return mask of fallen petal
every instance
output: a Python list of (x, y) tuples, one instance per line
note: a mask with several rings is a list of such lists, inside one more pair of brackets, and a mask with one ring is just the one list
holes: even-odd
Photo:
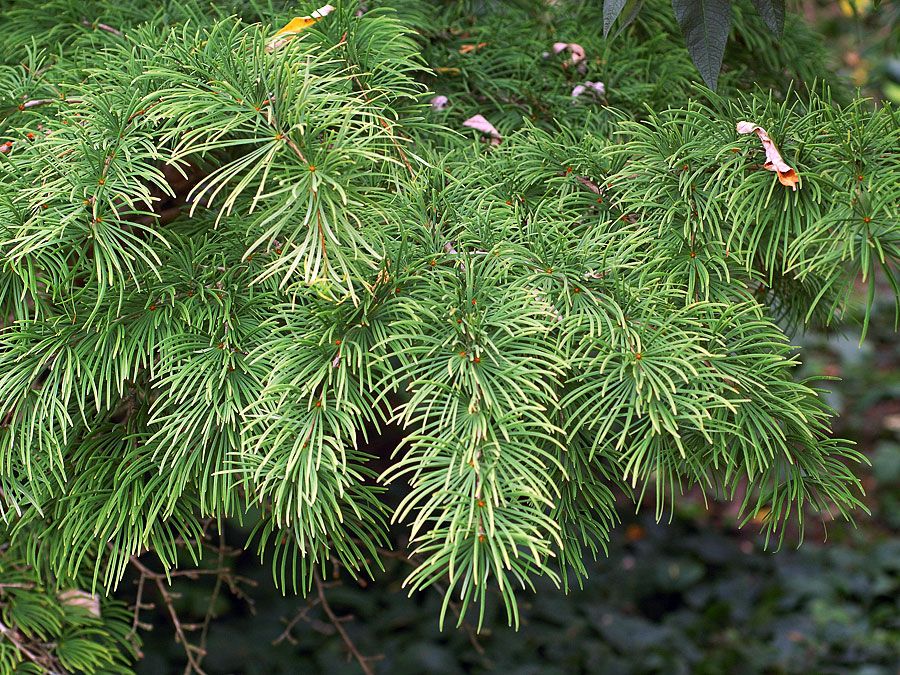
[(502, 140), (502, 137), (494, 126), (480, 114), (472, 117), (463, 122), (463, 126), (469, 127), (479, 131), (490, 138), (492, 145), (499, 145)]
[(438, 110), (442, 110), (448, 107), (449, 103), (448, 97), (443, 95), (438, 95), (433, 97), (430, 102), (433, 109)]
[(572, 97), (577, 98), (588, 91), (595, 98), (604, 96), (606, 92), (604, 82), (592, 82), (588, 81), (586, 82), (575, 86), (572, 91)]
[(586, 58), (586, 53), (583, 47), (576, 43), (568, 43), (558, 42), (553, 44), (552, 48), (554, 54), (558, 54), (565, 50), (569, 51), (571, 55), (570, 60), (573, 65), (577, 64)]

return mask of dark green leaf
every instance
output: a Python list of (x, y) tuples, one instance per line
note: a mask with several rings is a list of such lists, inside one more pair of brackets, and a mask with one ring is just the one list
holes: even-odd
[(753, 0), (753, 3), (758, 12), (765, 22), (767, 26), (776, 36), (781, 37), (784, 29), (784, 21), (785, 15), (784, 0)]
[(603, 7), (603, 24), (604, 28), (603, 32), (605, 38), (608, 36), (612, 26), (621, 13), (628, 1), (629, 0), (604, 0)]
[(673, 0), (672, 4), (679, 24), (685, 36), (688, 49), (694, 62), (707, 85), (712, 89), (716, 87), (731, 23), (731, 0)]

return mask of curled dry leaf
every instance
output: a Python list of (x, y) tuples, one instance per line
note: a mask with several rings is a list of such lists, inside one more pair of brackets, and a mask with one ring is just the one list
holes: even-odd
[(587, 93), (594, 98), (602, 98), (605, 94), (605, 84), (599, 81), (595, 82), (587, 81), (582, 84), (576, 85), (573, 89), (571, 95), (573, 98), (577, 98), (586, 93)]
[(436, 110), (442, 110), (446, 109), (449, 105), (449, 100), (447, 96), (443, 95), (437, 95), (430, 100), (431, 107)]
[(69, 589), (60, 592), (57, 597), (60, 602), (65, 605), (82, 608), (92, 615), (98, 618), (101, 617), (99, 596), (79, 589)]
[(293, 18), (290, 22), (276, 32), (266, 43), (266, 51), (271, 52), (276, 51), (295, 38), (297, 34), (316, 23), (335, 10), (332, 5), (327, 4), (312, 12), (309, 16), (297, 17)]
[(502, 141), (502, 137), (494, 126), (480, 114), (472, 117), (463, 122), (463, 126), (465, 126), (480, 131), (485, 136), (489, 138), (492, 145), (499, 145)]
[(741, 121), (736, 124), (736, 129), (739, 134), (745, 134), (756, 133), (763, 145), (766, 155), (766, 161), (764, 168), (777, 173), (778, 179), (781, 184), (796, 191), (799, 185), (800, 179), (796, 171), (784, 161), (776, 145), (771, 139), (765, 129), (751, 122)]
[(478, 42), (480, 43), (463, 44), (459, 49), (459, 53), (465, 55), (476, 51), (488, 45), (488, 42)]

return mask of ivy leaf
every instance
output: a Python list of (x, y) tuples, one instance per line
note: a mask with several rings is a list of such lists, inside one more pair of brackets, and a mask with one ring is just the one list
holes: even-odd
[(693, 61), (707, 85), (712, 89), (716, 87), (731, 23), (731, 0), (671, 0), (679, 24), (685, 36), (688, 49)]
[(785, 13), (784, 0), (752, 0), (757, 11), (763, 19), (767, 26), (776, 36), (781, 37), (783, 33), (784, 27)]

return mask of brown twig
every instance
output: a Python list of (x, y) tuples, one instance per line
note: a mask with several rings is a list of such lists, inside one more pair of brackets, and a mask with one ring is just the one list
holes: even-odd
[(28, 643), (26, 638), (17, 630), (7, 626), (0, 620), (0, 634), (13, 645), (15, 649), (48, 675), (64, 675), (65, 672), (56, 659), (49, 651), (37, 651), (42, 646)]
[(184, 628), (174, 606), (175, 595), (168, 588), (168, 578), (163, 574), (155, 572), (142, 563), (137, 556), (130, 556), (130, 562), (137, 569), (141, 576), (153, 582), (156, 586), (159, 593), (168, 612), (176, 634), (176, 641), (182, 643), (188, 663), (186, 672), (194, 671), (200, 675), (206, 675), (201, 666), (202, 658), (206, 651), (192, 644), (187, 639)]
[(302, 621), (309, 623), (314, 629), (320, 632), (333, 635), (334, 629), (330, 624), (325, 624), (309, 616), (310, 611), (321, 603), (318, 598), (314, 598), (307, 603), (286, 625), (285, 629), (272, 642), (273, 645), (277, 645), (284, 641), (288, 641), (292, 644), (298, 643), (292, 636), (293, 629)]
[(374, 671), (371, 667), (368, 662), (371, 659), (362, 655), (343, 626), (341, 620), (334, 612), (327, 600), (325, 593), (325, 585), (318, 572), (316, 572), (313, 577), (316, 586), (318, 598), (323, 610), (331, 623), (338, 632), (349, 651), (359, 664), (365, 675), (374, 675)]
[(124, 37), (124, 33), (121, 31), (113, 27), (103, 23), (97, 22), (92, 22), (86, 19), (81, 22), (83, 26), (97, 30), (101, 30), (117, 36), (118, 37)]

